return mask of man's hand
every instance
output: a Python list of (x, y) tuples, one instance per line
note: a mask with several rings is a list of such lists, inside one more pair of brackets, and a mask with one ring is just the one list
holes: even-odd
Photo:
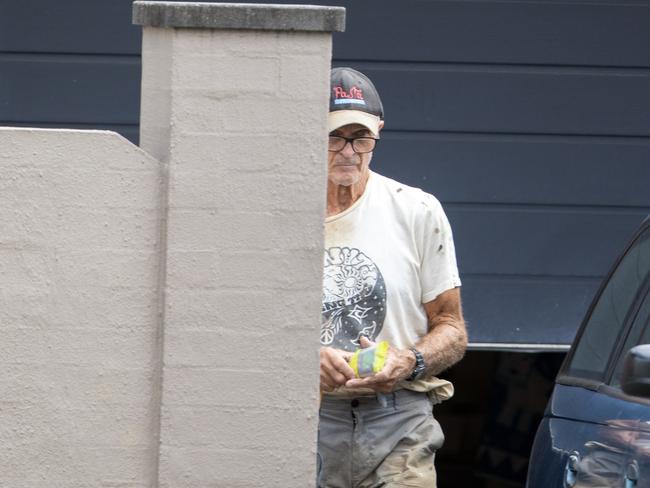
[[(396, 385), (410, 375), (416, 363), (414, 354), (409, 350), (401, 350), (389, 346), (385, 363), (381, 371), (372, 376), (359, 379), (350, 379), (345, 384), (346, 387), (355, 388), (369, 388), (382, 393), (387, 393), (393, 391)], [(364, 336), (361, 336), (360, 343), (362, 348), (372, 347), (375, 344)]]
[(321, 391), (330, 392), (340, 386), (345, 385), (347, 381), (355, 378), (355, 374), (348, 363), (353, 353), (329, 347), (320, 347), (320, 387)]

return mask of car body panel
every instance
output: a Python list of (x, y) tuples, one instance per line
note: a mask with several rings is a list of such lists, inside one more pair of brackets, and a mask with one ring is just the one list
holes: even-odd
[[(650, 467), (646, 452), (650, 443), (650, 410), (647, 405), (632, 402), (578, 386), (557, 385), (552, 396), (546, 416), (540, 424), (531, 455), (531, 465), (528, 478), (528, 488), (546, 488), (571, 486), (564, 481), (572, 477), (567, 471), (570, 455), (577, 455), (574, 487), (625, 487), (627, 470), (631, 464), (636, 463), (640, 472), (650, 473)], [(639, 478), (635, 486), (650, 486), (650, 479)]]
[(609, 423), (613, 420), (640, 421), (650, 420), (650, 410), (647, 404), (636, 402), (622, 396), (620, 398), (599, 391), (595, 391), (579, 386), (569, 386), (561, 384), (557, 384), (550, 399), (547, 412), (550, 417), (563, 418), (604, 425)]
[[(638, 313), (640, 305), (650, 299), (650, 247), (648, 237), (650, 230), (650, 218), (647, 217), (602, 284), (585, 318), (556, 380), (556, 384), (537, 432), (531, 454), (526, 488), (633, 488), (650, 488), (650, 398), (641, 398), (625, 395), (614, 379), (620, 362), (637, 336), (629, 331), (646, 331), (646, 343), (650, 328), (650, 317)], [(616, 337), (603, 351), (609, 351), (608, 355), (596, 355), (601, 362), (594, 363), (603, 373), (581, 377), (580, 370), (571, 370), (571, 362), (582, 337), (590, 338), (589, 319), (601, 296), (607, 306), (621, 308), (619, 328), (607, 337)], [(620, 265), (620, 269), (633, 269), (635, 294), (602, 294)], [(607, 342), (582, 342), (582, 350)], [(601, 321), (601, 331), (608, 324)], [(599, 336), (591, 334), (591, 341)], [(629, 253), (627, 264), (622, 264)], [(613, 296), (621, 301), (611, 301)], [(645, 337), (640, 332), (637, 338)], [(625, 275), (622, 270), (618, 277)]]
[[(630, 457), (629, 448), (626, 442), (627, 436), (616, 428), (611, 426), (557, 418), (545, 418), (540, 426), (533, 449), (533, 457), (536, 461), (530, 465), (528, 488), (563, 488), (569, 486), (585, 488), (590, 487), (597, 488), (624, 486), (624, 478), (626, 466)], [(576, 458), (572, 471), (569, 470), (571, 456)], [(602, 442), (602, 438), (612, 438), (610, 442)], [(549, 444), (552, 448), (548, 449)]]

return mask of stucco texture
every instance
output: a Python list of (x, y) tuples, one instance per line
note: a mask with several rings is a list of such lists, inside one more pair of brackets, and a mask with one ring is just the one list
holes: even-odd
[(169, 183), (167, 191), (164, 376), (161, 415), (160, 486), (172, 488), (205, 486), (286, 488), (312, 486), (315, 480), (318, 395), (318, 350), (326, 173), (326, 116), (328, 108), (331, 35), (326, 33), (144, 28), (141, 135), (142, 147), (165, 163)]
[(155, 479), (156, 438), (158, 407), (155, 400), (156, 376), (158, 250), (159, 234), (159, 163), (121, 137), (109, 132), (0, 128), (0, 257), (0, 407), (0, 486), (16, 488), (90, 487), (150, 487)]
[[(0, 488), (157, 488), (242, 487), (287, 488), (313, 486), (315, 480), (318, 392), (318, 356), (326, 171), (326, 121), (331, 53), (331, 32), (144, 27), (140, 150), (112, 132), (0, 128), (0, 365)], [(303, 8), (283, 9), (283, 14), (302, 18)]]

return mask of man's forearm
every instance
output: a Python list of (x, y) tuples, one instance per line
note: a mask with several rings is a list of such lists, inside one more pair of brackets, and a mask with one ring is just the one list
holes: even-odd
[(467, 336), (464, 324), (461, 320), (449, 318), (435, 325), (414, 347), (422, 353), (426, 367), (426, 376), (435, 375), (447, 369), (456, 363), (464, 356), (467, 345)]
[(442, 293), (434, 300), (423, 304), (428, 320), (428, 333), (418, 341), (415, 347), (422, 353), (426, 367), (426, 374), (435, 375), (447, 369), (459, 361), (464, 355), (467, 345), (467, 334), (463, 316), (459, 288), (453, 288)]

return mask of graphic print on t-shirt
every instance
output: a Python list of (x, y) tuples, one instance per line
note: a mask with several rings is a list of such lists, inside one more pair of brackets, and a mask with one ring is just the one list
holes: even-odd
[(371, 259), (358, 249), (347, 247), (331, 247), (325, 251), (324, 262), (323, 295), (321, 335), (321, 345), (352, 351), (359, 347), (360, 336), (364, 335), (374, 341), (382, 329), (386, 313), (386, 290), (383, 277), (379, 269)]

